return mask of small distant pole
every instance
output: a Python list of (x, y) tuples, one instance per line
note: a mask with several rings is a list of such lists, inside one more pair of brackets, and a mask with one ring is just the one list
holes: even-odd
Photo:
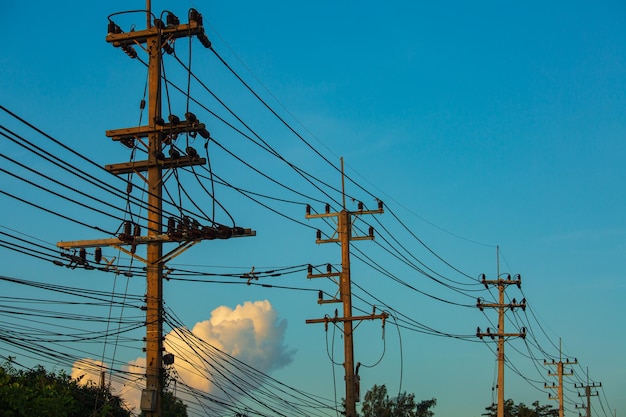
[(555, 362), (554, 360), (549, 362), (544, 359), (544, 365), (556, 365), (557, 369), (557, 373), (548, 372), (549, 376), (558, 376), (558, 385), (552, 384), (551, 386), (544, 382), (544, 388), (549, 389), (557, 389), (557, 395), (553, 396), (549, 394), (548, 398), (559, 401), (559, 417), (564, 417), (564, 406), (563, 383), (563, 376), (569, 376), (573, 375), (573, 370), (568, 373), (564, 373), (564, 365), (572, 365), (578, 363), (576, 358), (573, 362), (567, 360), (563, 362), (562, 357), (561, 339), (560, 338), (559, 351), (559, 361)]

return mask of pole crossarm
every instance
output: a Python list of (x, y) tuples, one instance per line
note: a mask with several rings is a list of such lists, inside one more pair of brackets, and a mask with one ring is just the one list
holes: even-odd
[(527, 336), (525, 330), (520, 333), (493, 333), (489, 331), (485, 332), (481, 332), (479, 327), (475, 335), (481, 339), (484, 337), (491, 337), (489, 338), (493, 339), (496, 337), (502, 337), (506, 338), (515, 337), (519, 337), (523, 339)]
[(154, 26), (143, 30), (120, 33), (108, 33), (105, 40), (110, 43), (115, 47), (119, 47), (132, 46), (136, 44), (146, 43), (149, 38), (160, 36), (167, 39), (172, 39), (186, 37), (194, 35), (204, 34), (204, 27), (198, 21), (191, 21), (187, 24), (183, 24), (172, 26), (167, 26), (162, 28)]
[(344, 317), (340, 317), (336, 314), (334, 317), (326, 316), (324, 318), (316, 319), (307, 319), (306, 322), (308, 324), (319, 323), (323, 323), (327, 324), (331, 322), (333, 323), (342, 322), (346, 322), (370, 320), (379, 319), (383, 320), (383, 326), (385, 320), (389, 317), (388, 313), (384, 312), (380, 314), (375, 314), (359, 316)]
[[(132, 241), (125, 240), (118, 238), (112, 238), (72, 241), (65, 241), (57, 242), (57, 247), (65, 249), (91, 248), (95, 247), (118, 246), (137, 244), (144, 244), (156, 242), (180, 242), (181, 240), (166, 234), (158, 234), (160, 235), (136, 236), (132, 236)], [(256, 236), (256, 231), (246, 228), (242, 234), (234, 234), (230, 237), (245, 237)], [(191, 239), (185, 240), (191, 242), (198, 242), (204, 240), (214, 240), (199, 238), (197, 239)]]
[(110, 138), (114, 141), (118, 141), (128, 146), (126, 142), (130, 142), (135, 139), (147, 137), (152, 134), (161, 133), (165, 135), (178, 135), (184, 133), (199, 133), (204, 139), (209, 139), (210, 135), (204, 124), (198, 122), (193, 114), (190, 113), (186, 115), (191, 118), (182, 121), (174, 119), (174, 122), (166, 123), (159, 121), (160, 124), (153, 126), (141, 126), (128, 128), (124, 128), (106, 131), (106, 136)]
[(157, 159), (155, 162), (147, 160), (105, 165), (105, 169), (115, 175), (121, 175), (131, 173), (143, 172), (155, 167), (166, 169), (177, 168), (181, 167), (202, 165), (206, 164), (206, 159), (195, 156), (181, 156), (177, 158), (171, 158)]

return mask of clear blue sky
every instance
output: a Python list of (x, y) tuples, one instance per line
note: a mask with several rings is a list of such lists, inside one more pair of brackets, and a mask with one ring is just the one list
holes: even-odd
[[(336, 245), (315, 245), (315, 227), (332, 235), (332, 226), (319, 219), (305, 220), (305, 203), (322, 213), (325, 202), (340, 201), (341, 178), (335, 167), (343, 156), (347, 176), (346, 193), (373, 209), (376, 196), (389, 208), (383, 215), (361, 217), (358, 228), (375, 227), (376, 241), (353, 242), (354, 307), (367, 311), (382, 302), (413, 324), (397, 327), (391, 318), (382, 333), (379, 321), (362, 322), (355, 333), (355, 360), (360, 361), (362, 394), (374, 384), (386, 384), (392, 397), (400, 390), (415, 393), (417, 399), (437, 398), (436, 416), (478, 417), (492, 401), (496, 362), (493, 345), (468, 336), (497, 322), (496, 311), (472, 309), (476, 297), (494, 300), (475, 280), (483, 272), (492, 280), (499, 271), (522, 275), (522, 293), (512, 285), (506, 296), (526, 299), (531, 309), (508, 314), (507, 333), (528, 325), (534, 337), (507, 342), (506, 397), (522, 403), (551, 403), (543, 382), (555, 382), (542, 360), (558, 359), (561, 338), (564, 358), (578, 358), (573, 377), (566, 378), (567, 415), (576, 415), (575, 403), (581, 403), (573, 383), (601, 381), (600, 398), (591, 399), (596, 416), (626, 413), (626, 324), (624, 311), (626, 256), (626, 6), (623, 1), (573, 2), (339, 2), (153, 2), (153, 13), (171, 9), (185, 23), (189, 7), (200, 10), (214, 50), (300, 137), (284, 125), (252, 96), (211, 51), (182, 39), (176, 40), (176, 54), (203, 84), (192, 79), (190, 108), (206, 125), (216, 142), (209, 144), (212, 172), (233, 186), (290, 202), (256, 197), (272, 211), (226, 186), (215, 184), (215, 196), (226, 211), (212, 205), (208, 176), (201, 187), (191, 173), (181, 173), (180, 182), (192, 197), (187, 198), (170, 175), (167, 185), (174, 201), (184, 200), (185, 209), (214, 214), (216, 221), (255, 229), (257, 237), (200, 243), (172, 261), (172, 267), (215, 274), (261, 271), (310, 264), (340, 264), (341, 252)], [(144, 1), (57, 2), (1, 0), (5, 39), (0, 57), (0, 104), (101, 166), (129, 160), (129, 150), (105, 137), (106, 130), (146, 124), (139, 111), (147, 75), (146, 67), (105, 42), (109, 14), (146, 8)], [(238, 355), (288, 385), (332, 399), (344, 396), (342, 370), (330, 361), (342, 362), (341, 334), (304, 321), (333, 314), (335, 305), (317, 305), (317, 289), (334, 294), (333, 282), (307, 279), (304, 271), (263, 278), (258, 282), (295, 289), (178, 281), (165, 282), (165, 302), (188, 328), (209, 319), (214, 309), (238, 318), (246, 301), (269, 301), (274, 331), (264, 335), (273, 356), (262, 349)], [(0, 177), (3, 240), (0, 275), (57, 285), (144, 294), (144, 279), (59, 267), (5, 247), (19, 244), (14, 235), (52, 247), (59, 241), (103, 238), (108, 235), (14, 200), (6, 192), (107, 231), (115, 231), (121, 222), (18, 181), (4, 170), (56, 190), (60, 187), (3, 159)], [(95, 196), (103, 193), (1, 137), (2, 154)], [(0, 124), (120, 189), (126, 187), (32, 131), (2, 111)], [(54, 298), (57, 294), (0, 281), (4, 306), (16, 297)], [(119, 353), (108, 339), (105, 354), (124, 364), (141, 357), (141, 342), (119, 343)], [(246, 329), (228, 333), (225, 327), (204, 329), (224, 345), (246, 347)], [(50, 345), (50, 349), (99, 360), (104, 347), (95, 342), (68, 353), (72, 344)], [(166, 57), (165, 75), (172, 83), (187, 88), (187, 72), (173, 57)], [(38, 358), (0, 340), (0, 353), (31, 365)], [(125, 30), (145, 28), (145, 15), (137, 13), (112, 18)], [(187, 104), (180, 91), (169, 88), (171, 112), (182, 117)], [(281, 156), (281, 160), (250, 141), (256, 134)], [(22, 323), (16, 315), (5, 314), (3, 333)], [(255, 133), (249, 131), (203, 88), (207, 87)], [(75, 200), (114, 212), (80, 194)], [(126, 256), (107, 248), (104, 255), (128, 262)], [(420, 325), (457, 338), (416, 331)], [(204, 155), (204, 141), (196, 137), (191, 144)], [(212, 115), (207, 109), (247, 134), (247, 138)], [(308, 182), (284, 161), (308, 173)], [(259, 303), (246, 314), (264, 314)], [(254, 168), (256, 172), (223, 150), (220, 145)], [(124, 210), (124, 201), (106, 196), (117, 206)], [(347, 209), (357, 209), (350, 197)]]

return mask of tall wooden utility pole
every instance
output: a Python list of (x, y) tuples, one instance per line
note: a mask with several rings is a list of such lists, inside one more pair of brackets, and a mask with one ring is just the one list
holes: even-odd
[(586, 408), (586, 417), (591, 417), (591, 406), (590, 402), (592, 396), (597, 396), (599, 395), (598, 391), (592, 391), (592, 388), (597, 388), (602, 386), (602, 384), (594, 382), (590, 384), (589, 381), (588, 368), (587, 371), (587, 381), (586, 385), (575, 383), (575, 388), (580, 389), (584, 388), (585, 392), (584, 394), (578, 393), (578, 397), (586, 397), (586, 404), (580, 406), (576, 403), (576, 409), (582, 408)]
[(321, 230), (317, 231), (316, 243), (340, 243), (342, 252), (342, 269), (340, 273), (332, 273), (329, 265), (327, 272), (322, 274), (313, 274), (311, 266), (306, 278), (339, 277), (339, 297), (324, 301), (320, 293), (318, 304), (338, 302), (343, 303), (343, 317), (339, 316), (337, 310), (334, 317), (326, 316), (320, 319), (308, 319), (305, 323), (325, 323), (327, 328), (329, 322), (335, 323), (343, 321), (344, 351), (344, 361), (346, 396), (345, 400), (346, 408), (346, 417), (356, 417), (356, 402), (358, 402), (358, 376), (355, 376), (355, 369), (353, 343), (353, 321), (380, 319), (384, 320), (389, 316), (385, 312), (378, 314), (373, 313), (367, 316), (352, 316), (351, 289), (350, 258), (350, 241), (359, 240), (370, 240), (374, 239), (373, 228), (370, 228), (368, 236), (353, 236), (353, 216), (359, 216), (365, 214), (383, 214), (383, 206), (382, 201), (378, 200), (378, 210), (363, 210), (363, 204), (359, 203), (357, 212), (351, 212), (346, 209), (345, 202), (343, 167), (343, 157), (341, 161), (342, 169), (342, 182), (343, 206), (340, 212), (331, 213), (329, 205), (326, 206), (326, 212), (322, 214), (311, 214), (310, 206), (307, 206), (306, 218), (337, 217), (337, 230), (334, 236), (329, 239), (321, 239)]
[[(497, 345), (498, 378), (497, 387), (498, 404), (497, 405), (497, 417), (504, 417), (504, 378), (505, 358), (504, 349), (505, 339), (511, 337), (518, 337), (525, 338), (526, 334), (526, 329), (522, 328), (520, 333), (505, 333), (505, 313), (507, 309), (522, 308), (524, 311), (526, 307), (526, 300), (524, 299), (518, 304), (515, 298), (509, 303), (505, 303), (505, 288), (513, 284), (521, 288), (521, 277), (518, 273), (512, 280), (510, 274), (499, 274), (499, 261), (498, 259), (498, 280), (486, 280), (484, 273), (481, 281), (486, 289), (490, 285), (495, 285), (498, 289), (499, 298), (498, 303), (486, 303), (479, 297), (476, 305), (482, 312), (485, 307), (494, 308), (498, 310), (498, 330), (495, 334), (488, 326), (486, 332), (482, 332), (479, 326), (475, 335), (480, 338), (487, 336), (493, 339), (498, 338)], [(505, 279), (501, 278), (503, 276), (507, 277)]]
[(557, 396), (548, 395), (549, 399), (551, 399), (559, 401), (559, 417), (564, 417), (564, 407), (563, 384), (563, 376), (569, 376), (573, 375), (573, 370), (566, 374), (564, 371), (564, 365), (569, 365), (578, 364), (577, 359), (574, 359), (574, 362), (570, 362), (569, 359), (564, 362), (561, 356), (561, 342), (560, 340), (559, 353), (559, 359), (558, 363), (553, 360), (549, 362), (544, 359), (544, 365), (555, 365), (558, 372), (554, 373), (548, 372), (549, 376), (558, 376), (558, 385), (553, 384), (548, 386), (547, 383), (544, 383), (544, 388), (549, 389), (557, 389)]
[[(143, 146), (147, 154), (147, 160), (107, 165), (106, 169), (116, 176), (135, 172), (146, 182), (148, 211), (145, 236), (141, 236), (141, 225), (125, 222), (122, 233), (116, 238), (67, 242), (59, 242), (57, 246), (68, 250), (82, 249), (80, 259), (86, 266), (85, 248), (95, 247), (98, 254), (103, 246), (111, 246), (146, 264), (146, 388), (142, 391), (141, 409), (147, 417), (160, 417), (163, 386), (163, 272), (166, 263), (201, 240), (255, 235), (254, 231), (238, 227), (214, 226), (202, 226), (186, 217), (168, 220), (167, 233), (163, 233), (164, 226), (162, 208), (163, 170), (170, 170), (188, 166), (205, 164), (206, 160), (198, 157), (197, 152), (188, 147), (186, 155), (182, 155), (172, 145), (179, 134), (199, 135), (208, 140), (210, 134), (192, 113), (186, 113), (184, 121), (174, 115), (169, 115), (167, 124), (162, 117), (161, 71), (163, 52), (173, 53), (173, 41), (178, 38), (196, 36), (205, 47), (211, 46), (203, 29), (201, 14), (194, 9), (189, 10), (189, 24), (181, 24), (176, 16), (168, 12), (166, 22), (156, 19), (152, 22), (150, 0), (147, 0), (147, 29), (124, 33), (119, 26), (109, 19), (107, 42), (122, 49), (131, 59), (138, 56), (133, 46), (144, 44), (148, 57), (148, 125), (107, 131), (106, 135), (128, 147)], [(136, 246), (146, 244), (146, 254), (144, 259), (136, 253)], [(164, 255), (163, 243), (176, 243), (177, 247)], [(165, 157), (164, 151), (170, 142), (170, 157)], [(102, 258), (97, 255), (96, 262)], [(147, 145), (143, 139), (148, 138)]]

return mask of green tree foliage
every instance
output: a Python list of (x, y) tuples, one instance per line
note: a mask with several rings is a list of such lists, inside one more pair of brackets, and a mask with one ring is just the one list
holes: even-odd
[(436, 405), (436, 399), (427, 400), (416, 403), (414, 394), (400, 393), (397, 397), (391, 398), (388, 395), (386, 386), (384, 385), (374, 385), (365, 395), (361, 410), (363, 417), (432, 417), (435, 413), (429, 409)]
[(58, 374), (47, 371), (41, 366), (28, 370), (17, 370), (8, 362), (0, 365), (0, 409), (5, 417), (28, 417), (32, 416), (47, 417), (81, 417), (85, 416), (104, 417), (130, 417), (131, 413), (124, 406), (122, 401), (119, 397), (112, 395), (108, 389), (98, 387), (93, 384), (83, 385), (62, 371)]
[[(523, 402), (516, 405), (512, 399), (506, 399), (504, 405), (504, 417), (558, 417), (559, 413), (557, 409), (553, 409), (551, 405), (540, 405), (538, 400), (532, 404), (532, 408), (527, 407)], [(482, 414), (483, 416), (492, 417), (497, 417), (497, 404), (493, 404), (485, 408), (487, 412)]]

